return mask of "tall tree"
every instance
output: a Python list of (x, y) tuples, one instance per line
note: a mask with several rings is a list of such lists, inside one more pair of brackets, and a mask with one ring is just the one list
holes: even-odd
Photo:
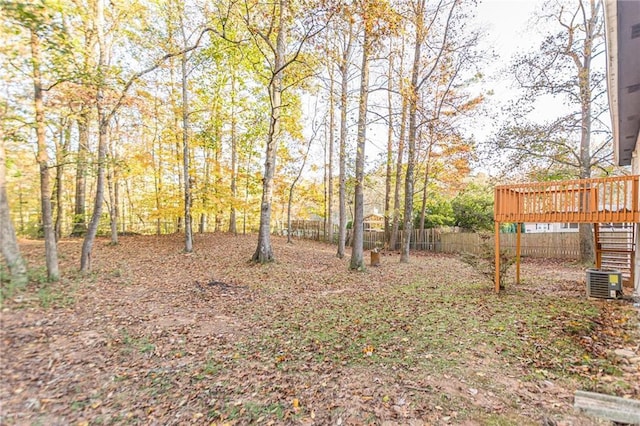
[(404, 148), (405, 144), (406, 128), (408, 105), (408, 96), (405, 95), (406, 87), (404, 83), (404, 60), (405, 38), (403, 37), (400, 57), (399, 72), (400, 77), (398, 87), (402, 100), (401, 104), (400, 125), (397, 147), (397, 154), (395, 170), (395, 180), (393, 200), (393, 217), (391, 233), (389, 240), (389, 246), (391, 250), (395, 250), (397, 244), (400, 220), (401, 216), (401, 198), (402, 176), (404, 160)]
[(49, 157), (47, 151), (45, 113), (43, 101), (43, 90), (41, 70), (41, 47), (40, 36), (37, 29), (31, 27), (30, 32), (30, 44), (32, 56), (35, 115), (37, 145), (38, 149), (37, 156), (40, 172), (40, 191), (43, 227), (44, 232), (47, 275), (49, 281), (57, 281), (59, 277), (57, 250), (57, 246), (53, 222), (51, 196)]
[[(251, 261), (262, 263), (273, 261), (274, 255), (270, 237), (273, 195), (274, 186), (273, 181), (276, 168), (277, 152), (283, 126), (283, 109), (289, 106), (282, 103), (284, 92), (288, 89), (296, 86), (306, 75), (296, 77), (291, 73), (293, 79), (285, 84), (287, 74), (293, 66), (301, 62), (302, 52), (308, 41), (324, 28), (324, 18), (316, 14), (315, 3), (306, 4), (307, 8), (306, 15), (297, 17), (305, 22), (304, 26), (293, 25), (292, 6), (290, 0), (280, 0), (267, 5), (245, 3), (238, 12), (250, 37), (252, 44), (261, 53), (263, 66), (254, 65), (260, 77), (266, 79), (266, 87), (269, 98), (269, 128), (266, 139), (262, 183), (262, 193), (260, 207), (260, 223), (258, 233), (258, 243)], [(225, 26), (230, 13), (221, 19), (223, 27), (221, 34), (226, 37)], [(303, 11), (296, 3), (297, 11)]]
[[(62, 224), (64, 220), (64, 213), (65, 211), (63, 199), (64, 187), (64, 173), (68, 155), (69, 148), (71, 141), (71, 125), (68, 117), (60, 117), (56, 134), (56, 141), (55, 145), (56, 149), (55, 185), (55, 206), (56, 214), (54, 224), (54, 231), (57, 242), (62, 237)], [(62, 107), (57, 107), (62, 111)]]
[(348, 97), (348, 88), (350, 67), (354, 48), (354, 25), (351, 19), (347, 16), (343, 24), (345, 28), (340, 34), (340, 44), (341, 54), (339, 58), (338, 71), (340, 75), (340, 107), (339, 158), (339, 229), (337, 253), (337, 257), (341, 259), (345, 256), (346, 237), (347, 229), (347, 218), (346, 203), (347, 193), (346, 189), (347, 165), (347, 147), (348, 125), (347, 119)]
[(74, 205), (74, 213), (72, 222), (73, 226), (71, 235), (77, 237), (85, 235), (87, 227), (86, 220), (86, 197), (87, 161), (89, 150), (89, 112), (87, 107), (84, 107), (76, 119), (76, 123), (78, 131), (78, 144), (76, 154), (75, 190)]
[[(22, 34), (26, 36), (30, 52), (29, 64), (31, 80), (33, 91), (33, 107), (37, 148), (37, 159), (40, 175), (40, 201), (43, 230), (45, 242), (45, 253), (48, 281), (57, 281), (59, 277), (59, 272), (56, 240), (53, 219), (53, 213), (51, 197), (51, 167), (47, 144), (44, 93), (60, 83), (64, 70), (57, 67), (57, 59), (66, 46), (63, 27), (60, 22), (61, 13), (43, 0), (34, 3), (28, 4), (4, 1), (0, 3), (3, 13), (12, 20)], [(47, 76), (43, 75), (46, 71), (50, 71)], [(50, 81), (44, 81), (48, 76)]]
[[(451, 1), (441, 0), (433, 10), (427, 10), (425, 0), (416, 0), (413, 4), (413, 11), (415, 30), (414, 55), (410, 86), (408, 96), (408, 113), (409, 117), (408, 134), (408, 153), (404, 193), (405, 197), (404, 204), (404, 229), (400, 262), (408, 262), (410, 249), (411, 233), (413, 226), (413, 206), (416, 141), (420, 125), (418, 113), (418, 107), (422, 95), (421, 91), (439, 65), (441, 59), (449, 47), (447, 41), (450, 36), (452, 19), (455, 11), (459, 6), (459, 1)], [(439, 39), (432, 40), (428, 45), (428, 60), (425, 67), (422, 57), (423, 51), (423, 46), (427, 41), (427, 36), (434, 32), (437, 25), (443, 26), (438, 33)], [(429, 12), (429, 17), (425, 15)]]
[(238, 146), (237, 127), (238, 121), (236, 115), (236, 96), (236, 77), (234, 73), (232, 73), (230, 82), (231, 100), (231, 126), (230, 130), (231, 168), (230, 187), (232, 202), (231, 200), (230, 210), (229, 225), (228, 232), (235, 234), (237, 233), (236, 215), (237, 211), (236, 207), (237, 187), (237, 175), (238, 169), (237, 165), (238, 161)]
[[(192, 215), (191, 211), (192, 205), (192, 180), (190, 174), (189, 124), (189, 101), (188, 78), (188, 69), (189, 53), (183, 52), (180, 56), (182, 96), (182, 106), (181, 110), (182, 116), (182, 142), (184, 197), (185, 242), (185, 252), (190, 254), (193, 250), (192, 221)], [(184, 18), (184, 11), (181, 10), (179, 19), (183, 50), (187, 48), (189, 38), (186, 33)]]
[(328, 67), (329, 81), (329, 101), (328, 113), (329, 117), (328, 126), (328, 147), (327, 152), (328, 160), (326, 165), (327, 169), (327, 198), (326, 203), (327, 207), (326, 216), (326, 228), (327, 226), (326, 237), (331, 244), (334, 238), (333, 219), (334, 184), (333, 175), (334, 142), (335, 136), (335, 104), (334, 81), (334, 63), (330, 62)]
[[(365, 22), (362, 46), (362, 59), (360, 71), (361, 75), (360, 84), (360, 91), (358, 107), (358, 125), (356, 145), (355, 176), (354, 201), (353, 237), (352, 248), (350, 263), (350, 269), (363, 270), (365, 267), (363, 253), (364, 209), (364, 171), (367, 116), (369, 85), (369, 75), (370, 57), (372, 53), (372, 24)], [(367, 1), (365, 8), (369, 5)]]
[[(602, 2), (595, 0), (552, 0), (545, 3), (537, 17), (538, 27), (550, 27), (550, 33), (541, 45), (539, 50), (517, 57), (513, 66), (513, 73), (519, 86), (525, 91), (516, 111), (529, 112), (536, 108), (535, 101), (544, 96), (550, 96), (567, 105), (569, 113), (545, 123), (532, 121), (531, 116), (526, 114), (512, 114), (512, 118), (499, 132), (495, 139), (495, 146), (509, 154), (509, 163), (519, 165), (519, 171), (542, 169), (558, 171), (581, 178), (590, 178), (594, 168), (605, 168), (609, 166), (612, 156), (610, 131), (600, 118), (607, 113), (604, 61), (599, 65), (593, 59), (604, 53), (604, 25)], [(590, 225), (580, 225), (580, 259), (584, 262), (592, 262), (594, 254), (592, 229)]]
[(73, 96), (69, 96), (70, 104), (77, 129), (77, 148), (75, 154), (75, 180), (74, 213), (72, 219), (72, 226), (71, 235), (77, 237), (85, 236), (87, 229), (87, 179), (90, 157), (90, 139), (91, 125), (94, 120), (93, 114), (94, 110), (95, 94), (91, 85), (80, 84), (91, 75), (95, 67), (95, 58), (94, 51), (96, 40), (94, 22), (91, 18), (93, 11), (92, 2), (85, 3), (81, 0), (73, 0), (75, 8), (69, 13), (79, 18), (77, 23), (66, 27), (71, 34), (71, 38), (76, 41), (72, 52), (75, 57), (69, 61), (77, 64), (77, 72), (81, 76), (78, 83), (72, 86)]
[(264, 168), (258, 244), (252, 258), (253, 262), (266, 263), (274, 260), (274, 256), (270, 238), (271, 216), (273, 185), (273, 180), (276, 164), (277, 145), (280, 134), (282, 107), (282, 93), (284, 89), (283, 85), (286, 60), (286, 43), (289, 21), (288, 23), (289, 4), (288, 0), (279, 0), (279, 6), (277, 14), (277, 20), (273, 23), (275, 28), (269, 28), (269, 31), (274, 30), (276, 35), (275, 45), (266, 33), (260, 32), (257, 35), (267, 42), (270, 48), (273, 64), (268, 85), (268, 90), (270, 102), (270, 117), (268, 137), (266, 143), (266, 148)]
[[(424, 155), (423, 166), (422, 197), (419, 218), (419, 228), (422, 232), (425, 226), (427, 199), (431, 181), (438, 178), (449, 186), (457, 186), (464, 176), (468, 174), (473, 153), (473, 147), (469, 140), (463, 136), (460, 127), (461, 121), (478, 112), (484, 95), (474, 96), (464, 90), (461, 75), (465, 68), (476, 65), (477, 59), (468, 49), (477, 44), (477, 34), (471, 33), (467, 41), (456, 39), (456, 46), (452, 46), (431, 79), (430, 88), (430, 96), (424, 100), (422, 119), (425, 125), (422, 151)], [(476, 77), (470, 81), (477, 81)]]
[[(81, 253), (81, 264), (80, 268), (82, 272), (86, 272), (90, 270), (91, 266), (91, 254), (94, 241), (97, 233), (103, 205), (104, 195), (104, 185), (106, 173), (106, 165), (108, 142), (108, 128), (111, 116), (108, 111), (108, 107), (105, 100), (105, 93), (106, 89), (103, 81), (99, 81), (95, 90), (96, 100), (96, 107), (98, 119), (98, 144), (96, 190), (93, 211), (83, 243)], [(94, 26), (97, 37), (98, 48), (97, 75), (99, 79), (103, 79), (107, 71), (108, 46), (105, 37), (105, 29), (104, 0), (96, 0), (94, 14)]]
[[(0, 249), (8, 267), (12, 284), (18, 286), (25, 286), (28, 280), (26, 263), (21, 255), (11, 217), (6, 187), (6, 172), (5, 135), (3, 131), (3, 127), (0, 127)], [(6, 104), (2, 106), (6, 114)]]
[(393, 45), (391, 42), (390, 49), (387, 82), (387, 99), (388, 119), (386, 163), (385, 184), (384, 213), (384, 222), (385, 242), (389, 242), (391, 231), (391, 190), (393, 167), (393, 153), (394, 127), (393, 92), (394, 88), (393, 83), (393, 66), (394, 60)]
[(385, 36), (395, 30), (397, 15), (392, 11), (389, 3), (384, 0), (363, 0), (361, 7), (361, 16), (363, 27), (362, 55), (359, 104), (358, 105), (358, 127), (356, 143), (355, 178), (354, 202), (353, 239), (350, 268), (354, 270), (363, 270), (365, 267), (363, 253), (364, 214), (364, 171), (367, 119), (369, 84), (369, 69), (371, 57), (376, 46)]
[(303, 152), (300, 152), (302, 159), (302, 161), (297, 173), (289, 186), (287, 206), (287, 243), (291, 244), (292, 242), (291, 236), (292, 232), (291, 219), (291, 214), (295, 187), (299, 181), (302, 175), (307, 162), (308, 157), (311, 146), (317, 135), (319, 127), (314, 123), (312, 123), (312, 134), (309, 138)]

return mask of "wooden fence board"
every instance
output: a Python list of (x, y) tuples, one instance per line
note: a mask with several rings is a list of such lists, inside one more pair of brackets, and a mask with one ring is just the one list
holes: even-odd
[[(568, 259), (579, 259), (579, 234), (575, 232), (550, 233), (523, 233), (521, 241), (521, 254), (526, 257)], [(481, 250), (482, 240), (479, 234), (460, 232), (444, 232), (437, 229), (427, 229), (421, 232), (417, 230), (412, 231), (410, 250), (449, 253), (456, 253), (467, 252), (479, 254)], [(319, 241), (326, 241), (324, 223), (320, 221), (292, 221), (292, 234), (295, 238), (308, 239)], [(364, 250), (370, 250), (376, 248), (386, 248), (386, 240), (384, 231), (364, 231)], [(515, 253), (516, 241), (516, 234), (501, 234), (501, 247)], [(400, 250), (404, 230), (399, 232), (398, 241), (394, 250)], [(352, 230), (347, 230), (347, 243), (351, 243)], [(337, 243), (338, 231), (337, 225), (334, 229), (334, 243)], [(492, 245), (493, 235), (487, 242)]]

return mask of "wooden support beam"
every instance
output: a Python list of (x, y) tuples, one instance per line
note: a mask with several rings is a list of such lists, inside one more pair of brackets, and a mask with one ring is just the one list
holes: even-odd
[(516, 223), (517, 228), (516, 235), (516, 283), (520, 285), (520, 271), (521, 251), (521, 228), (522, 224), (520, 223)]
[(494, 236), (495, 244), (495, 292), (498, 293), (500, 292), (500, 223), (497, 221), (495, 221), (495, 238)]
[(631, 255), (631, 282), (636, 294), (640, 296), (640, 257), (637, 252), (640, 250), (640, 223), (636, 223), (634, 229), (634, 239), (635, 244), (633, 245), (634, 249)]
[(596, 268), (599, 269), (602, 267), (602, 245), (600, 239), (600, 232), (599, 223), (594, 223), (593, 226), (594, 239), (595, 259)]
[(574, 408), (581, 410), (593, 416), (619, 423), (636, 424), (640, 424), (640, 401), (631, 399), (622, 398), (614, 396), (577, 390), (575, 393), (574, 400)]

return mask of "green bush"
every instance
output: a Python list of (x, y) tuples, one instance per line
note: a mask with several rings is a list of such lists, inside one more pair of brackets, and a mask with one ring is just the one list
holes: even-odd
[(472, 231), (485, 231), (493, 229), (494, 222), (493, 219), (493, 207), (494, 203), (492, 187), (482, 186), (472, 184), (454, 198), (451, 203), (456, 225), (464, 229)]
[[(480, 252), (479, 254), (464, 252), (460, 255), (462, 261), (472, 266), (478, 272), (492, 282), (495, 281), (495, 247), (492, 238), (492, 234), (486, 233), (479, 234), (481, 239)], [(507, 250), (500, 250), (500, 290), (505, 288), (507, 275), (511, 266), (515, 263), (515, 256)]]

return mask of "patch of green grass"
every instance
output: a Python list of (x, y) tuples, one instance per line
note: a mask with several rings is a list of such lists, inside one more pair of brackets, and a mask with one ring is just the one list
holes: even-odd
[(223, 367), (222, 363), (218, 362), (211, 354), (209, 354), (206, 362), (202, 369), (203, 374), (211, 375), (215, 375), (218, 374)]
[(49, 281), (46, 267), (40, 266), (41, 267), (28, 268), (28, 272), (29, 282), (40, 284), (40, 285), (48, 283)]
[[(0, 283), (0, 304), (10, 298), (14, 298), (18, 304), (14, 306), (18, 309), (26, 307), (33, 306), (34, 303), (45, 309), (56, 308), (65, 308), (75, 304), (75, 296), (77, 289), (80, 284), (77, 280), (72, 279), (69, 283), (68, 279), (62, 278), (57, 282), (49, 282), (45, 266), (36, 268), (28, 268), (28, 283), (24, 285), (16, 285), (10, 282), (4, 283)], [(0, 275), (4, 273), (0, 265)]]
[(123, 345), (122, 349), (123, 353), (128, 354), (137, 351), (143, 354), (149, 353), (153, 353), (155, 349), (155, 344), (152, 343), (147, 336), (137, 337), (132, 337), (126, 329), (120, 329), (120, 339)]
[(263, 404), (251, 401), (248, 401), (241, 406), (245, 413), (244, 413), (243, 417), (250, 421), (262, 421), (268, 417), (274, 417), (279, 420), (283, 420), (285, 416), (286, 408), (282, 403), (275, 403)]
[[(418, 364), (427, 365), (438, 370), (452, 368), (457, 362), (455, 356), (447, 356), (477, 342), (467, 339), (468, 329), (477, 326), (477, 321), (472, 314), (472, 305), (459, 300), (458, 296), (445, 292), (433, 292), (427, 283), (413, 283), (395, 288), (385, 293), (364, 294), (354, 297), (339, 295), (327, 299), (320, 309), (298, 309), (292, 317), (274, 319), (270, 332), (262, 336), (259, 346), (272, 352), (286, 352), (293, 361), (305, 352), (311, 352), (316, 359), (330, 359), (336, 362), (358, 365), (378, 364), (412, 366)], [(441, 356), (425, 360), (425, 353), (440, 354)], [(451, 310), (451, 305), (459, 308)]]
[(483, 424), (490, 426), (517, 426), (522, 424), (522, 419), (513, 419), (507, 416), (498, 414), (490, 414), (483, 419)]
[(84, 399), (80, 400), (74, 401), (71, 404), (70, 408), (74, 411), (81, 411), (83, 410), (89, 405), (90, 401), (89, 399)]
[(22, 292), (27, 288), (26, 283), (24, 284), (20, 283), (18, 284), (11, 280), (11, 276), (9, 272), (8, 268), (1, 264), (0, 265), (0, 306), (3, 305), (5, 300), (12, 298), (17, 294)]
[(8, 268), (8, 267), (3, 264), (0, 264), (0, 285), (10, 282), (10, 274)]
[(145, 378), (146, 380), (146, 387), (150, 394), (150, 396), (154, 397), (165, 394), (171, 390), (172, 390), (174, 386), (174, 382), (171, 376), (161, 371), (150, 371)]
[(540, 370), (573, 377), (580, 368), (588, 367), (594, 370), (611, 370), (608, 360), (599, 360), (600, 365), (595, 365), (579, 342), (579, 338), (592, 332), (599, 310), (590, 301), (578, 298), (568, 298), (561, 301), (553, 295), (535, 295), (516, 290), (498, 295), (487, 292), (483, 283), (467, 284), (462, 282), (434, 287), (432, 282), (425, 280), (386, 288), (380, 291), (353, 295), (337, 294), (329, 296), (322, 303), (297, 307), (286, 316), (260, 312), (261, 318), (271, 326), (263, 333), (254, 337), (248, 346), (274, 358), (278, 366), (311, 360), (317, 362), (328, 360), (337, 364), (372, 366), (418, 367), (428, 372), (438, 373), (455, 370), (462, 361), (482, 347), (489, 356), (495, 354), (504, 359), (504, 364), (523, 365), (533, 371)]
[(57, 285), (52, 285), (44, 282), (38, 289), (37, 294), (40, 305), (45, 309), (54, 308), (63, 308), (71, 306), (75, 303), (75, 292), (73, 288), (64, 288)]

